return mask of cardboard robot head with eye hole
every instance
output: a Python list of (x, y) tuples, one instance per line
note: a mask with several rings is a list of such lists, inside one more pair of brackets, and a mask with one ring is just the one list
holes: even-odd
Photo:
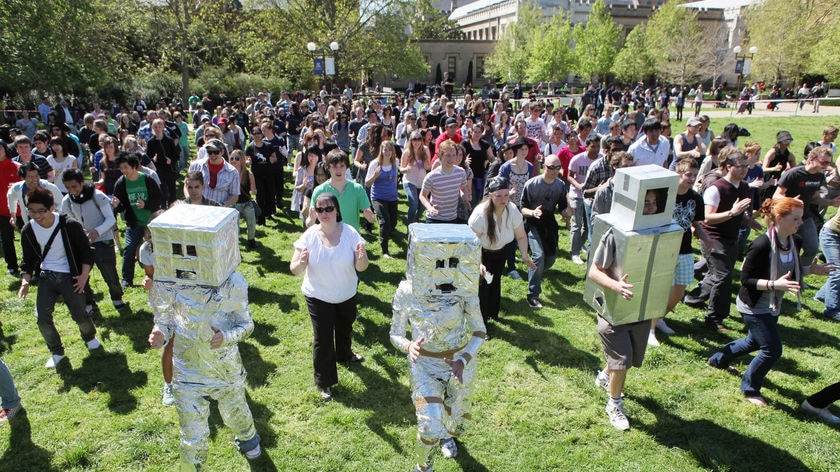
[(205, 286), (217, 287), (222, 285), (236, 269), (241, 261), (238, 240), (238, 211), (232, 208), (186, 204), (176, 204), (149, 223), (154, 247), (155, 263), (155, 281), (170, 282), (182, 285)]
[(407, 278), (411, 283), (413, 295), (429, 296), (477, 296), (478, 290), (481, 255), (480, 241), (469, 226), (461, 224), (429, 224), (415, 223), (409, 226), (409, 248), (407, 262)]

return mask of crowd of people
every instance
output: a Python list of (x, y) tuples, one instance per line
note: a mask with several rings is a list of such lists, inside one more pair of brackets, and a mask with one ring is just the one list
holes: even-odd
[[(177, 202), (234, 207), (245, 221), (245, 248), (257, 249), (256, 229), (288, 212), (304, 231), (294, 244), (290, 272), (304, 275), (302, 287), (314, 332), (314, 383), (324, 400), (331, 400), (337, 379), (336, 362), (364, 362), (352, 349), (352, 326), (357, 317), (356, 292), (359, 275), (369, 264), (366, 240), (378, 239), (380, 257), (393, 258), (406, 241), (394, 239), (397, 226), (418, 222), (468, 224), (482, 243), (480, 310), (490, 339), (493, 322), (500, 316), (502, 278), (520, 279), (515, 250), (528, 270), (525, 304), (536, 311), (545, 303), (542, 286), (557, 258), (565, 254), (577, 265), (592, 257), (588, 277), (626, 298), (634, 296), (626, 274), (613, 273), (614, 243), (592, 240), (592, 218), (609, 211), (616, 169), (650, 164), (675, 170), (680, 181), (673, 218), (684, 232), (667, 312), (681, 302), (705, 309), (705, 325), (713, 331), (727, 331), (735, 262), (744, 259), (736, 307), (750, 331), (747, 337), (729, 343), (708, 359), (711, 366), (731, 371), (734, 357), (761, 349), (743, 376), (741, 390), (751, 403), (766, 405), (759, 388), (781, 353), (783, 343), (776, 328), (781, 298), (786, 292), (801, 296), (804, 274), (829, 275), (817, 295), (830, 319), (840, 322), (839, 216), (824, 221), (826, 207), (840, 205), (840, 182), (835, 169), (837, 127), (831, 126), (798, 157), (792, 149), (793, 135), (782, 129), (762, 160), (761, 146), (733, 123), (715, 135), (709, 117), (700, 113), (682, 122), (682, 103), (677, 99), (679, 121), (670, 119), (670, 98), (657, 102), (649, 91), (599, 92), (592, 87), (582, 95), (580, 109), (540, 98), (518, 101), (467, 94), (462, 98), (408, 94), (384, 99), (323, 91), (319, 94), (257, 92), (242, 99), (165, 96), (151, 108), (139, 96), (128, 105), (93, 106), (79, 117), (66, 102), (39, 107), (40, 120), (23, 112), (0, 146), (0, 238), (9, 276), (21, 276), (20, 298), (38, 281), (38, 325), (50, 352), (46, 368), (54, 368), (64, 360), (64, 348), (51, 318), (58, 294), (67, 305), (89, 349), (101, 348), (90, 313), (98, 309), (87, 279), (94, 264), (106, 282), (113, 307), (124, 309), (123, 291), (134, 285), (138, 253), (153, 215)], [(621, 394), (628, 368), (641, 366), (646, 347), (659, 345), (656, 332), (675, 334), (662, 318), (619, 330), (598, 318), (607, 363), (594, 382), (609, 392), (608, 415), (615, 428), (629, 429)], [(828, 409), (836, 386), (803, 402), (802, 407), (829, 422), (840, 423)], [(3, 418), (11, 418), (21, 407), (16, 395), (3, 393)], [(163, 401), (172, 404), (171, 369)], [(700, 242), (702, 257), (695, 261), (694, 237)], [(643, 202), (655, 212), (656, 194)], [(750, 230), (763, 232), (750, 243)], [(123, 255), (119, 274), (115, 253)], [(703, 279), (687, 293), (697, 275)]]

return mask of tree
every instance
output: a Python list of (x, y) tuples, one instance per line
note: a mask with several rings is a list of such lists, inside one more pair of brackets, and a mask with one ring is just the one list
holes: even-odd
[(610, 13), (605, 7), (603, 0), (597, 0), (591, 10), (586, 23), (577, 24), (574, 28), (576, 67), (577, 74), (595, 81), (604, 77), (610, 72), (618, 49), (618, 44), (621, 38), (621, 31), (619, 26), (614, 22)]
[(437, 40), (452, 40), (463, 39), (465, 35), (458, 25), (457, 21), (452, 20), (443, 12), (435, 7), (430, 0), (418, 0), (408, 11), (406, 16), (411, 18), (412, 37), (416, 39)]
[(704, 49), (702, 30), (694, 10), (681, 7), (683, 0), (666, 2), (653, 14), (646, 26), (646, 46), (651, 53), (657, 73), (670, 82), (675, 82), (682, 86), (688, 81), (700, 76), (700, 58)]
[(496, 44), (493, 53), (486, 59), (485, 68), (488, 76), (500, 77), (504, 80), (521, 82), (525, 79), (530, 60), (529, 45), (541, 27), (541, 11), (532, 1), (527, 1), (520, 4), (517, 11), (517, 19), (515, 23), (509, 24)]
[(612, 68), (612, 72), (620, 81), (627, 82), (631, 82), (653, 76), (656, 72), (654, 65), (654, 60), (647, 45), (647, 24), (640, 24), (630, 31), (617, 55)]
[(768, 0), (753, 5), (747, 9), (745, 16), (747, 34), (742, 47), (758, 46), (759, 51), (753, 60), (751, 74), (755, 77), (771, 80), (775, 84), (780, 84), (783, 79), (791, 79), (796, 83), (810, 62), (809, 56), (818, 40), (817, 34), (823, 29), (816, 27), (815, 18), (819, 18), (825, 7), (817, 5), (828, 3), (811, 0)]
[[(383, 76), (423, 77), (429, 72), (422, 54), (405, 30), (406, 12), (413, 11), (407, 0), (268, 0), (260, 5), (265, 11), (262, 15), (275, 21), (249, 25), (248, 38), (278, 38), (275, 54), (247, 55), (246, 67), (251, 70), (275, 70), (282, 66), (269, 63), (281, 60), (306, 66), (297, 70), (296, 83), (311, 84), (313, 77), (311, 73), (312, 56), (306, 49), (307, 42), (314, 42), (319, 50), (335, 57), (340, 81), (342, 76), (358, 79), (362, 73)], [(339, 50), (333, 53), (329, 48), (329, 44), (334, 41), (339, 45)], [(268, 48), (272, 45), (249, 45), (249, 47)]]
[(575, 55), (571, 45), (572, 41), (572, 28), (568, 18), (565, 14), (560, 13), (553, 16), (550, 22), (535, 30), (533, 36), (528, 46), (529, 59), (526, 74), (528, 80), (534, 82), (545, 80), (559, 80), (575, 67)]
[(711, 26), (704, 27), (704, 31), (702, 35), (704, 39), (701, 49), (700, 60), (699, 64), (702, 78), (712, 80), (712, 89), (716, 88), (719, 80), (726, 71), (734, 70), (734, 57), (729, 45), (728, 26), (724, 22), (719, 22)]

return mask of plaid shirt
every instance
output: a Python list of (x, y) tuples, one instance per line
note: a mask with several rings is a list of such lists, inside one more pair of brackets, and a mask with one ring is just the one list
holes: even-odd
[(189, 171), (199, 170), (203, 173), (205, 184), (203, 192), (204, 197), (217, 202), (221, 205), (224, 205), (231, 195), (240, 195), (240, 181), (239, 172), (230, 163), (225, 162), (223, 167), (218, 173), (215, 188), (210, 188), (210, 172), (208, 159), (203, 159), (194, 162), (189, 166)]
[[(589, 167), (583, 187), (583, 192), (596, 188), (613, 176), (613, 169), (609, 166), (608, 157), (605, 155)], [(594, 193), (593, 195), (584, 198), (591, 201), (594, 197)]]

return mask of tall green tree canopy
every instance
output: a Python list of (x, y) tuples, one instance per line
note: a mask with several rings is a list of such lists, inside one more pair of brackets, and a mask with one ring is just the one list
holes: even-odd
[(575, 25), (574, 29), (576, 72), (581, 76), (595, 81), (609, 74), (616, 56), (621, 35), (620, 27), (614, 21), (611, 14), (606, 8), (603, 0), (597, 0), (593, 6), (586, 22)]

